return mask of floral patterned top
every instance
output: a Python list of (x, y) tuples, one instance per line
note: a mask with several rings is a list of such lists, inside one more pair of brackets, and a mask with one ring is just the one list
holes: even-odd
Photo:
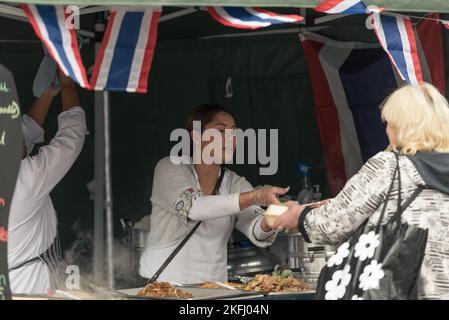
[[(305, 240), (314, 243), (339, 245), (349, 239), (353, 232), (368, 219), (368, 225), (376, 225), (380, 216), (382, 205), (386, 197), (396, 165), (396, 160), (394, 154), (390, 152), (380, 152), (368, 160), (358, 173), (349, 179), (342, 191), (325, 205), (316, 209), (304, 211), (300, 218), (299, 228)], [(402, 214), (402, 220), (409, 224), (428, 229), (428, 239), (418, 285), (418, 298), (423, 299), (449, 299), (449, 195), (436, 190), (424, 189)], [(424, 186), (425, 182), (410, 159), (405, 156), (399, 156), (399, 162), (401, 173), (401, 199), (407, 199), (418, 186)], [(386, 223), (396, 209), (398, 194), (398, 185), (397, 180), (393, 186), (391, 200), (388, 204), (386, 214), (382, 223)]]

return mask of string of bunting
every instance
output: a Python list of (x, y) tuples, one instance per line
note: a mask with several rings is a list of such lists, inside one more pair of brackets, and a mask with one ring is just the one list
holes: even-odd
[[(21, 5), (22, 8), (28, 17), (37, 35), (41, 39), (51, 55), (63, 72), (83, 87), (89, 89), (146, 93), (148, 77), (157, 39), (157, 28), (162, 8), (152, 7), (136, 10), (118, 9), (112, 11), (100, 52), (95, 62), (94, 71), (89, 81), (78, 47), (75, 31), (66, 26), (67, 15), (64, 6), (40, 5)], [(421, 80), (419, 64), (417, 60), (416, 44), (412, 30), (411, 18), (436, 21), (449, 30), (449, 20), (440, 19), (438, 15), (420, 17), (388, 12), (375, 6), (366, 6), (362, 0), (324, 0), (313, 9), (318, 12), (330, 14), (366, 14), (372, 17), (372, 25), (381, 45), (390, 57), (404, 80), (413, 83)], [(301, 16), (292, 14), (281, 14), (257, 8), (241, 7), (208, 7), (208, 11), (212, 18), (226, 26), (243, 29), (254, 29), (266, 27), (276, 24), (298, 23), (305, 19)], [(397, 20), (385, 18), (392, 17)], [(126, 32), (133, 29), (132, 33)]]
[(425, 20), (434, 21), (443, 25), (447, 29), (449, 29), (449, 20), (440, 19), (437, 13), (438, 18), (431, 18), (428, 16), (433, 16), (436, 14), (431, 14), (424, 16), (406, 15), (385, 11), (385, 8), (380, 8), (376, 6), (366, 6), (362, 0), (325, 0), (315, 7), (314, 10), (318, 12), (330, 14), (363, 14), (378, 13), (382, 12), (382, 14), (387, 15), (404, 17), (413, 18), (421, 20)]
[[(420, 84), (423, 80), (422, 71), (418, 51), (418, 46), (416, 40), (412, 22), (410, 16), (389, 12), (385, 12), (383, 8), (374, 7), (365, 5), (362, 0), (325, 0), (315, 7), (315, 11), (330, 14), (346, 14), (350, 15), (357, 14), (365, 14), (369, 15), (371, 25), (378, 39), (380, 44), (390, 59), (393, 65), (402, 79), (408, 83), (413, 84)], [(438, 15), (434, 14), (430, 17), (419, 17), (420, 20), (432, 20), (442, 24), (449, 29), (449, 21), (441, 20)]]

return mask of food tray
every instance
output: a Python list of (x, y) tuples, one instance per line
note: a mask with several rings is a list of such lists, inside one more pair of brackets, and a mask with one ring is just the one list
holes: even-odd
[(273, 300), (315, 300), (315, 291), (311, 290), (306, 290), (308, 291), (292, 292), (276, 292), (270, 293), (267, 295), (268, 299)]
[[(189, 292), (193, 295), (193, 298), (188, 298), (184, 300), (209, 300), (237, 298), (256, 297), (263, 297), (263, 294), (249, 291), (236, 290), (226, 289), (227, 288), (211, 289), (199, 288), (192, 285), (187, 285), (183, 286), (175, 286), (176, 288)], [(177, 298), (170, 298), (148, 297), (143, 297), (137, 296), (138, 291), (143, 288), (132, 288), (128, 289), (118, 290), (118, 291), (129, 296), (130, 299), (139, 299), (164, 300), (180, 300)]]
[[(257, 296), (253, 296), (245, 297), (242, 299), (249, 300), (315, 300), (315, 292), (313, 291), (304, 291), (300, 292), (288, 292), (266, 293), (261, 293)], [(228, 300), (238, 300), (241, 298), (231, 298)]]

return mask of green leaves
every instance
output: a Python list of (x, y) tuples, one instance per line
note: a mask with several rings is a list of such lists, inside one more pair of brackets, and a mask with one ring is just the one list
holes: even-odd
[(286, 278), (292, 276), (292, 271), (288, 269), (283, 269), (278, 265), (276, 265), (272, 274), (274, 276), (280, 277), (282, 278)]

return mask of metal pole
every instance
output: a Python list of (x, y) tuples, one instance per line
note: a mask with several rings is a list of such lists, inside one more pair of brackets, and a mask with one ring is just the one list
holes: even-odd
[(110, 152), (110, 135), (109, 94), (106, 90), (103, 93), (104, 119), (104, 138), (105, 163), (104, 162), (105, 170), (105, 185), (106, 199), (105, 203), (106, 207), (106, 244), (107, 248), (106, 255), (107, 259), (108, 283), (109, 288), (114, 288), (114, 275), (113, 252), (114, 245), (113, 240), (114, 240), (113, 231), (113, 213), (112, 192), (112, 188)]
[[(95, 180), (94, 193), (95, 197), (94, 204), (94, 238), (93, 261), (93, 268), (94, 282), (97, 284), (104, 284), (104, 260), (105, 246), (104, 242), (105, 238), (104, 231), (104, 198), (105, 176), (104, 164), (105, 164), (104, 117), (103, 94), (102, 92), (95, 92), (95, 109), (95, 133), (94, 156), (94, 182)], [(95, 43), (95, 53), (97, 54), (100, 48), (103, 34), (105, 29), (103, 20), (101, 14), (97, 14), (97, 22), (95, 25), (96, 38)]]

